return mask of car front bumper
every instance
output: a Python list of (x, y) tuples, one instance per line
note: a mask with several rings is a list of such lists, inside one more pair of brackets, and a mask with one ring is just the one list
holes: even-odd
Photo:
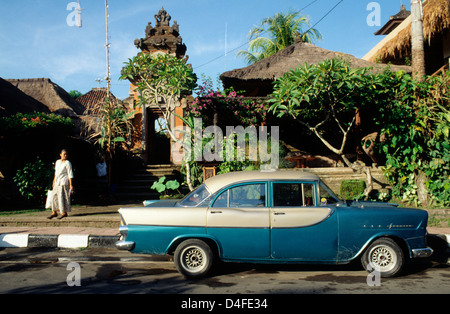
[(412, 252), (413, 258), (425, 258), (429, 257), (433, 254), (433, 250), (432, 249), (428, 247), (429, 248), (412, 249)]

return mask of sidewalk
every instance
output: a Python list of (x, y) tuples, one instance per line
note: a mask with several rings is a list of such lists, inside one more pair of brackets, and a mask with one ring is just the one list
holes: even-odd
[[(50, 214), (49, 210), (45, 211), (7, 216), (0, 216), (0, 247), (55, 247), (68, 248), (91, 247), (114, 247), (115, 242), (119, 239), (119, 232), (120, 220), (118, 209), (125, 207), (143, 207), (142, 203), (129, 203), (125, 204), (121, 204), (102, 206), (72, 206), (72, 210), (68, 217), (60, 220), (55, 218), (51, 220), (47, 219)], [(439, 238), (450, 246), (450, 228), (441, 228), (430, 227), (426, 230), (433, 239)]]
[(49, 210), (45, 211), (7, 216), (0, 216), (0, 247), (39, 247), (51, 248), (55, 247), (64, 248), (107, 247), (115, 247), (115, 243), (119, 238), (119, 232), (120, 220), (118, 209), (125, 207), (142, 207), (142, 203), (137, 203), (133, 204), (122, 204), (102, 206), (72, 206), (72, 209), (68, 217), (60, 220), (55, 218), (50, 220), (46, 218), (52, 213)]

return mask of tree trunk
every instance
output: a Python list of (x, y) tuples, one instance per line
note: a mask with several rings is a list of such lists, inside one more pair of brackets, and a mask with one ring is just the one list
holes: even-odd
[(426, 74), (424, 45), (423, 24), (423, 11), (422, 4), (421, 0), (411, 0), (411, 39), (412, 61), (412, 67), (413, 77), (421, 82)]

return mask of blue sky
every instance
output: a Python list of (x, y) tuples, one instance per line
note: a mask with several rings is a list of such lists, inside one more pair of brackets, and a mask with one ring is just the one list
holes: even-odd
[[(246, 49), (247, 35), (250, 29), (259, 23), (261, 19), (282, 12), (301, 9), (308, 6), (302, 13), (308, 15), (312, 24), (316, 23), (337, 4), (340, 0), (177, 0), (109, 0), (109, 28), (111, 48), (111, 91), (119, 98), (128, 98), (129, 84), (125, 81), (118, 81), (123, 63), (140, 52), (134, 45), (134, 39), (144, 37), (144, 31), (149, 21), (155, 26), (154, 14), (163, 6), (180, 26), (180, 32), (187, 49), (189, 60), (198, 76), (204, 74), (215, 79), (219, 74), (229, 70), (246, 66), (245, 60), (235, 57), (236, 52), (235, 48)], [(47, 77), (68, 91), (75, 90), (85, 93), (95, 87), (106, 86), (105, 81), (98, 83), (96, 79), (103, 79), (106, 73), (105, 30), (105, 17), (104, 0), (80, 0), (82, 11), (82, 28), (72, 27), (67, 24), (66, 19), (71, 12), (67, 10), (67, 4), (78, 0), (20, 0), (10, 1), (2, 0), (0, 11), (0, 78), (32, 78)], [(315, 27), (322, 33), (323, 39), (314, 44), (326, 49), (348, 53), (361, 58), (383, 38), (374, 34), (381, 26), (368, 26), (367, 17), (372, 12), (367, 10), (368, 4), (376, 1), (362, 0), (344, 0)], [(401, 0), (376, 0), (381, 9), (381, 25), (385, 24), (389, 18), (400, 10)], [(409, 11), (410, 1), (402, 0)], [(225, 58), (225, 46), (228, 52)]]

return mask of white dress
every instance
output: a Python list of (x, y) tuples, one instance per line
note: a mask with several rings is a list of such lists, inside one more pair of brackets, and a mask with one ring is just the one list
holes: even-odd
[(69, 179), (73, 179), (73, 174), (72, 167), (71, 163), (67, 160), (63, 161), (61, 160), (57, 160), (55, 166), (55, 184), (53, 188), (53, 192), (52, 211), (58, 211), (62, 214), (66, 212), (70, 212), (71, 208), (70, 203), (70, 194)]

